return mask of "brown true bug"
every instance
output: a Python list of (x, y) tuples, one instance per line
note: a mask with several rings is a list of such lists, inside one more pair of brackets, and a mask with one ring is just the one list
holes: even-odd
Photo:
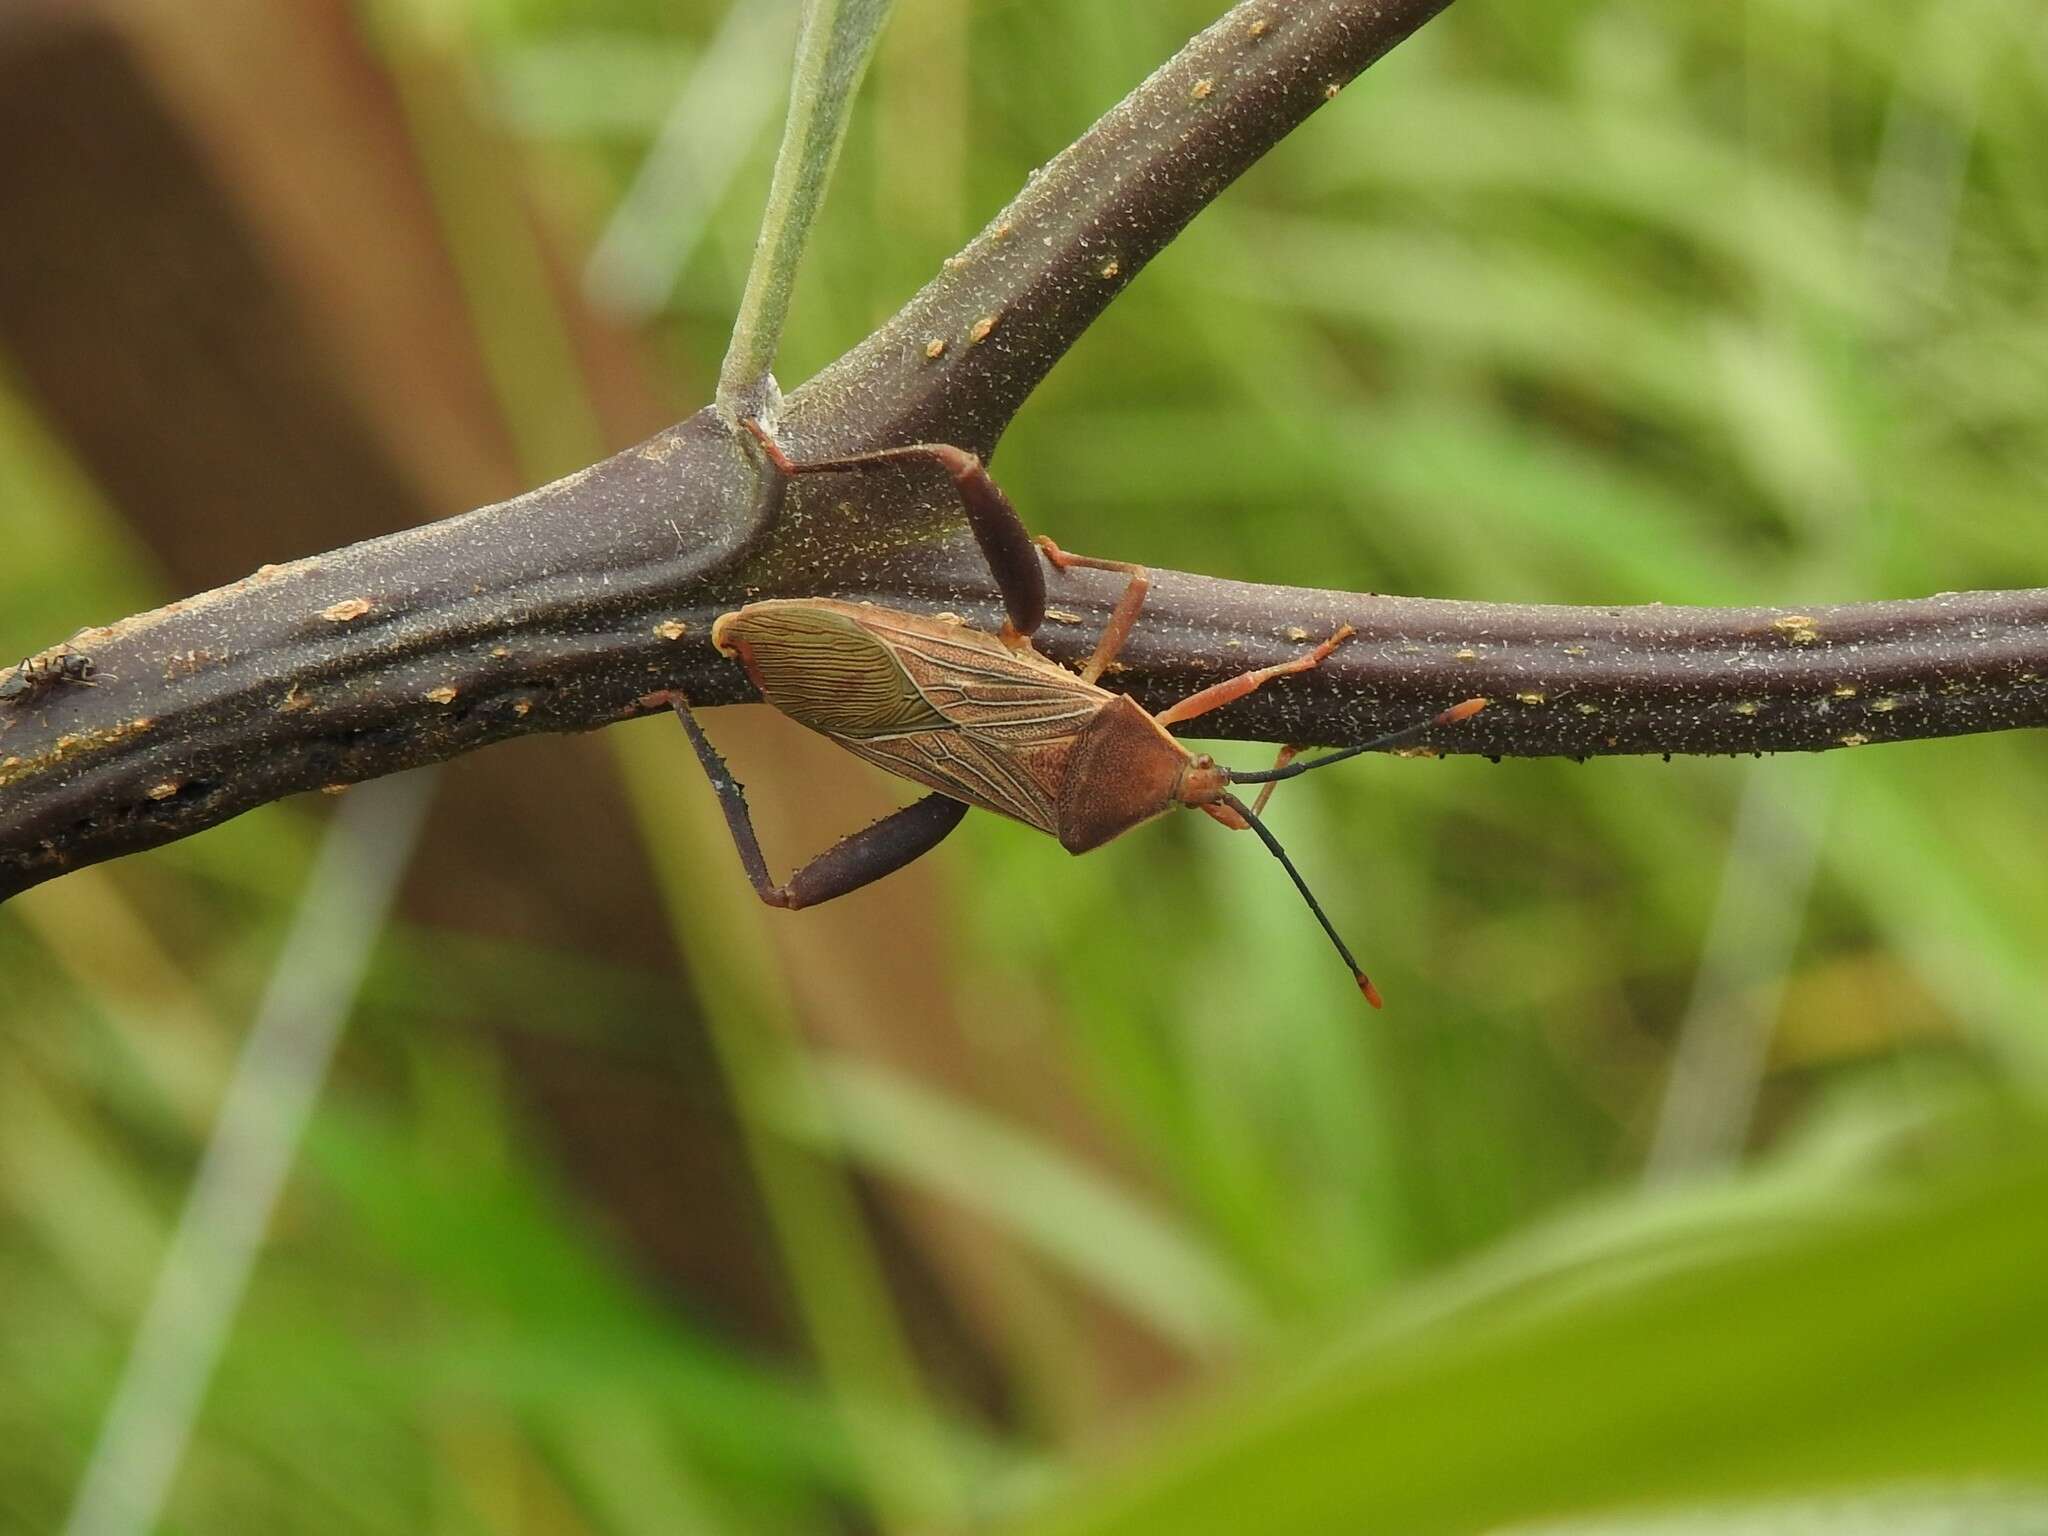
[(0, 683), (0, 703), (26, 707), (65, 685), (92, 686), (100, 672), (90, 656), (65, 648), (23, 659)]
[[(1360, 753), (1402, 745), (1476, 714), (1488, 701), (1473, 698), (1406, 729), (1304, 763), (1290, 747), (1268, 772), (1236, 772), (1184, 747), (1166, 729), (1244, 697), (1269, 680), (1316, 668), (1352, 634), (1347, 625), (1301, 656), (1205, 688), (1155, 715), (1096, 681), (1124, 645), (1145, 599), (1150, 578), (1139, 565), (1070, 555), (1046, 539), (1031, 541), (1014, 509), (975, 455), (946, 444), (916, 444), (843, 458), (795, 462), (752, 420), (745, 422), (777, 472), (789, 476), (925, 462), (948, 470), (1006, 604), (1008, 619), (999, 635), (957, 621), (825, 598), (764, 600), (719, 616), (710, 633), (715, 649), (740, 661), (767, 702), (873, 764), (936, 792), (837, 843), (780, 884), (773, 882), (754, 831), (743, 791), (679, 695), (668, 695), (717, 793), (741, 861), (763, 902), (791, 910), (831, 900), (897, 870), (938, 845), (973, 804), (1039, 828), (1078, 855), (1178, 806), (1201, 810), (1232, 829), (1252, 829), (1279, 860), (1375, 1008), (1382, 1000), (1279, 843), (1256, 814), (1275, 783)], [(1077, 566), (1123, 572), (1129, 579), (1094, 652), (1077, 675), (1035, 652), (1029, 641), (1046, 612), (1040, 552), (1059, 570)], [(1256, 809), (1231, 794), (1232, 784), (1264, 784)]]

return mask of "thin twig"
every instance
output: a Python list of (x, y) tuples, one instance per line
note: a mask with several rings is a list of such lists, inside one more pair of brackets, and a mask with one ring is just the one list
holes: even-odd
[(894, 0), (807, 0), (803, 25), (798, 37), (787, 121), (772, 177), (761, 230), (717, 387), (718, 408), (729, 426), (746, 416), (776, 420), (779, 405), (771, 373), (794, 286), (796, 272), (841, 147), (853, 100)]

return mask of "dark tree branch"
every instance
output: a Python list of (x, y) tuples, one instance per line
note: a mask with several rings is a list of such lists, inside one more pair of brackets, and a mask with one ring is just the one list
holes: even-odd
[[(393, 773), (524, 732), (589, 729), (640, 714), (668, 688), (707, 704), (751, 698), (741, 671), (708, 648), (711, 618), (753, 596), (825, 594), (995, 618), (994, 593), (940, 476), (914, 472), (779, 485), (707, 410), (636, 448), (507, 503), (293, 564), (75, 638), (108, 676), (0, 713), (0, 898), (69, 869), (182, 837), (286, 794)], [(1801, 750), (2048, 723), (2048, 592), (1979, 594), (1805, 611), (1516, 607), (1257, 587), (1162, 571), (1117, 681), (1152, 706), (1293, 650), (1347, 620), (1360, 632), (1326, 667), (1203, 721), (1211, 735), (1332, 743), (1360, 739), (1478, 693), (1499, 702), (1460, 732), (1459, 749), (1518, 755)], [(1330, 95), (1449, 0), (1248, 0), (1203, 34), (1064, 153), (889, 323), (789, 399), (781, 431), (797, 456), (836, 454), (927, 437), (990, 450), (1021, 401), (1129, 278), (1209, 200)], [(1066, 660), (1086, 654), (1115, 585), (1078, 571), (1056, 580), (1043, 648)]]
[(1448, 0), (1246, 0), (1192, 41), (1054, 160), (889, 322), (794, 395), (789, 421), (816, 439), (805, 443), (818, 457), (917, 440), (952, 441), (987, 456), (1029, 393), (1118, 293), (1218, 194), (1367, 67), (1449, 4)]
[[(1140, 699), (1155, 709), (1226, 674), (1284, 659), (1348, 621), (1359, 633), (1315, 672), (1258, 693), (1200, 728), (1203, 735), (1330, 744), (1358, 741), (1410, 724), (1464, 697), (1486, 696), (1493, 707), (1442, 737), (1447, 750), (1513, 756), (1812, 751), (2048, 724), (2048, 589), (1950, 594), (1919, 600), (1787, 609), (1512, 605), (1330, 593), (1161, 576), (1127, 655)], [(1112, 594), (1104, 583), (1089, 608), (1098, 612)]]

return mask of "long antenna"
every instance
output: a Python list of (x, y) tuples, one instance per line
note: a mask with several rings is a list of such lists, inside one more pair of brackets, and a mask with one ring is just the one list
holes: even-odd
[(1458, 723), (1475, 715), (1488, 706), (1490, 701), (1484, 698), (1471, 698), (1425, 720), (1359, 745), (1347, 747), (1311, 761), (1294, 763), (1287, 767), (1270, 770), (1246, 772), (1226, 770), (1229, 783), (1267, 784), (1276, 783), (1297, 777), (1304, 773), (1365, 753), (1384, 750), (1408, 744), (1433, 729)]
[(1314, 895), (1276, 837), (1242, 800), (1225, 792), (1220, 802), (1240, 815), (1282, 865), (1353, 975), (1360, 991), (1370, 1005), (1376, 1009), (1384, 1006), (1380, 995), (1328, 918)]

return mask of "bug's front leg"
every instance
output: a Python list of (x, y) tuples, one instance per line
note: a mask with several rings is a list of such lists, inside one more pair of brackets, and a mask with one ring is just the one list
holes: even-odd
[(1314, 649), (1290, 661), (1248, 671), (1190, 695), (1155, 715), (1154, 720), (1163, 727), (1187, 721), (1241, 699), (1273, 679), (1314, 669), (1356, 632), (1347, 624)]
[[(1167, 726), (1195, 718), (1242, 698), (1274, 678), (1306, 671), (1317, 667), (1355, 632), (1347, 624), (1311, 651), (1288, 662), (1250, 671), (1205, 689), (1174, 704), (1154, 717), (1160, 725)], [(1251, 825), (1228, 804), (1204, 804), (1199, 808), (1231, 830), (1245, 830)], [(1293, 745), (1282, 745), (1271, 772), (1278, 773), (1291, 763), (1301, 748)], [(1277, 780), (1265, 782), (1252, 810), (1254, 817), (1264, 809)]]
[(854, 891), (904, 867), (936, 846), (964, 818), (968, 805), (935, 793), (850, 835), (797, 870), (785, 884), (773, 881), (754, 829), (742, 786), (703, 732), (681, 695), (672, 694), (670, 700), (718, 797), (742, 865), (761, 899), (770, 906), (791, 910), (813, 906)]

